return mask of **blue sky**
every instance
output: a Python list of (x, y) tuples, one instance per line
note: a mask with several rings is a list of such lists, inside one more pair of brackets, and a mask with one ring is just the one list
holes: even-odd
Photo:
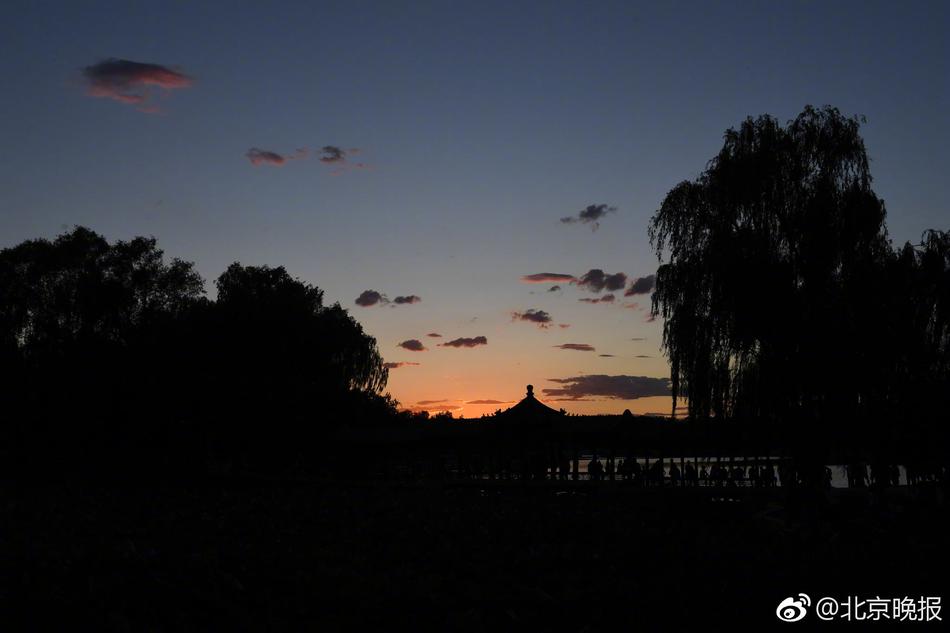
[[(401, 401), (446, 400), (468, 415), (484, 412), (466, 400), (520, 398), (524, 383), (585, 374), (665, 377), (669, 372), (658, 350), (661, 323), (647, 323), (643, 311), (576, 301), (593, 295), (571, 286), (556, 294), (519, 282), (520, 276), (544, 271), (579, 275), (595, 267), (640, 278), (657, 268), (645, 234), (649, 218), (672, 185), (698, 174), (720, 147), (722, 132), (747, 116), (769, 113), (787, 121), (808, 104), (829, 104), (869, 119), (863, 129), (878, 194), (886, 200), (894, 241), (916, 240), (925, 228), (948, 228), (948, 33), (950, 6), (946, 3), (801, 2), (789, 3), (475, 2), (435, 3), (95, 3), (7, 2), (0, 25), (0, 76), (6, 89), (0, 104), (0, 135), (8, 148), (0, 157), (0, 247), (85, 224), (112, 239), (154, 234), (168, 254), (192, 260), (210, 283), (231, 262), (278, 265), (325, 289), (328, 301), (341, 301), (378, 339), (386, 360), (421, 363), (393, 371), (389, 387)], [(120, 102), (88, 96), (81, 69), (111, 57), (167, 66), (194, 79), (187, 89), (151, 91), (157, 115)], [(408, 352), (395, 344), (431, 332), (489, 338), (483, 349)], [(361, 150), (350, 159), (370, 166), (337, 174), (312, 154), (325, 144)], [(415, 306), (359, 308), (352, 301), (366, 289), (423, 297)], [(598, 231), (558, 220), (597, 202), (617, 206)], [(307, 146), (312, 156), (279, 166), (252, 166), (244, 154), (253, 146), (287, 155)], [(570, 411), (656, 410), (657, 399), (575, 402)], [(528, 308), (543, 309), (571, 328), (542, 330), (509, 317)], [(565, 351), (552, 346), (569, 342), (591, 344), (598, 353)]]

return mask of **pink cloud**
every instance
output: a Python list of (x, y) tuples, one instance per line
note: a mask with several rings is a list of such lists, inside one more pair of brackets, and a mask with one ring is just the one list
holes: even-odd
[(291, 160), (297, 160), (306, 158), (310, 152), (305, 148), (300, 148), (296, 150), (294, 154), (284, 155), (269, 150), (265, 150), (255, 147), (253, 147), (245, 153), (245, 157), (249, 159), (253, 166), (268, 164), (276, 166), (281, 166)]
[(193, 84), (193, 79), (180, 72), (158, 64), (142, 63), (122, 59), (110, 58), (95, 64), (84, 68), (82, 72), (87, 82), (87, 95), (98, 98), (108, 98), (125, 104), (142, 106), (141, 110), (149, 112), (159, 111), (156, 106), (144, 106), (151, 96), (149, 88), (156, 87), (166, 91), (187, 88)]

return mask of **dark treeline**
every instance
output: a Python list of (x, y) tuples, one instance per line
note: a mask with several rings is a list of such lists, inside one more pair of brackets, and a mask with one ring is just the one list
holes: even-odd
[(887, 233), (884, 202), (872, 190), (868, 156), (859, 130), (862, 119), (844, 117), (835, 108), (807, 108), (785, 127), (769, 115), (748, 120), (726, 133), (723, 148), (696, 180), (681, 183), (668, 194), (650, 224), (650, 239), (660, 258), (652, 313), (664, 318), (664, 346), (670, 361), (674, 396), (687, 398), (691, 419), (733, 418), (796, 424), (800, 430), (801, 447), (819, 447), (829, 433), (853, 432), (856, 443), (870, 444), (882, 450), (898, 438), (925, 444), (942, 434), (950, 397), (946, 387), (950, 378), (950, 232), (926, 231), (919, 243), (894, 247)]
[[(761, 430), (743, 453), (813, 458), (816, 482), (829, 456), (889, 463), (945, 459), (950, 372), (950, 233), (928, 230), (919, 243), (894, 248), (886, 232), (884, 203), (872, 190), (868, 159), (856, 118), (844, 118), (835, 108), (808, 109), (785, 127), (766, 115), (727, 132), (724, 147), (698, 179), (678, 185), (667, 196), (650, 225), (650, 238), (662, 260), (656, 276), (653, 313), (662, 316), (674, 396), (688, 399), (690, 441), (702, 439), (704, 455), (722, 445), (726, 420)], [(383, 394), (388, 374), (374, 339), (339, 305), (324, 306), (322, 291), (279, 268), (232, 265), (215, 281), (216, 299), (206, 298), (204, 282), (188, 261), (165, 260), (153, 237), (111, 243), (89, 229), (78, 228), (53, 240), (31, 240), (0, 251), (0, 462), (10, 473), (172, 477), (211, 472), (262, 474), (311, 473), (327, 464), (347, 464), (344, 438), (363, 438), (354, 446), (390, 463), (396, 446), (404, 453), (426, 449), (418, 430), (451, 431), (450, 450), (461, 455), (472, 424), (493, 428), (478, 420), (463, 425), (447, 416), (397, 414), (395, 401)], [(531, 433), (525, 451), (564, 439), (557, 432)], [(628, 443), (637, 451), (659, 450), (661, 441), (641, 434)], [(373, 434), (344, 432), (358, 427), (373, 427)], [(682, 442), (671, 455), (691, 454)]]
[(78, 228), (53, 240), (35, 239), (0, 251), (0, 362), (3, 465), (19, 473), (110, 474), (118, 477), (154, 473), (166, 477), (214, 468), (286, 472), (316, 457), (310, 449), (339, 424), (394, 417), (394, 403), (380, 394), (388, 378), (375, 341), (338, 305), (324, 306), (322, 290), (291, 277), (283, 268), (231, 265), (216, 281), (217, 299), (205, 298), (204, 282), (190, 263), (175, 259), (168, 263), (152, 237), (111, 243), (89, 229)]

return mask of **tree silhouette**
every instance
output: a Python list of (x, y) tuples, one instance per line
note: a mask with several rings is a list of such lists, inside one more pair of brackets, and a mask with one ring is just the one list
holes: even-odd
[(218, 299), (210, 308), (207, 339), (213, 347), (204, 356), (209, 365), (208, 372), (216, 377), (216, 393), (235, 405), (234, 413), (247, 412), (248, 406), (266, 409), (272, 414), (278, 413), (312, 417), (341, 396), (353, 390), (375, 394), (385, 387), (388, 374), (373, 338), (365, 334), (360, 325), (337, 304), (326, 308), (322, 303), (323, 291), (293, 278), (281, 267), (247, 267), (234, 263), (217, 279)]
[(930, 230), (924, 233), (920, 245), (905, 244), (894, 256), (885, 271), (882, 285), (888, 290), (886, 303), (879, 310), (886, 322), (886, 336), (882, 340), (881, 358), (886, 362), (880, 368), (875, 387), (879, 396), (887, 396), (890, 401), (887, 413), (895, 416), (900, 409), (917, 421), (929, 417), (942, 418), (950, 401), (945, 387), (950, 377), (950, 232)]
[(52, 242), (43, 239), (27, 241), (15, 247), (0, 251), (0, 285), (4, 292), (0, 305), (0, 336), (5, 347), (22, 349), (26, 355), (35, 355), (59, 346), (87, 344), (128, 344), (131, 331), (164, 314), (178, 313), (195, 301), (203, 292), (203, 282), (190, 263), (175, 259), (166, 264), (154, 238), (138, 237), (128, 242), (119, 241), (112, 245), (91, 230), (80, 227)]
[(861, 119), (842, 116), (836, 108), (807, 108), (784, 128), (771, 116), (752, 117), (725, 134), (723, 148), (695, 181), (679, 183), (667, 196), (652, 219), (648, 234), (660, 260), (652, 311), (665, 318), (663, 344), (670, 361), (674, 397), (687, 396), (690, 418), (733, 415), (780, 416), (795, 410), (811, 418), (852, 411), (868, 395), (862, 364), (872, 351), (860, 336), (871, 330), (868, 289), (878, 282), (881, 264), (891, 255), (884, 222), (885, 206), (872, 190), (866, 150), (859, 132)]
[(23, 468), (117, 471), (201, 468), (206, 451), (269, 469), (304, 460), (327, 431), (362, 414), (383, 422), (394, 413), (390, 400), (380, 396), (388, 377), (375, 341), (338, 305), (324, 307), (322, 290), (292, 277), (282, 268), (231, 265), (217, 280), (217, 300), (205, 299), (203, 281), (190, 263), (176, 259), (166, 262), (153, 237), (111, 243), (91, 230), (80, 227), (53, 240), (30, 240), (0, 251), (0, 399), (5, 422), (0, 428), (3, 450)]

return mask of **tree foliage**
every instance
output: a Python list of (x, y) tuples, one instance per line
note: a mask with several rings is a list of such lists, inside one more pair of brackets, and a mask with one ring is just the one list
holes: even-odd
[[(931, 233), (922, 248), (905, 247), (900, 255), (891, 249), (885, 224), (885, 203), (872, 191), (868, 156), (859, 131), (862, 119), (843, 116), (836, 108), (808, 108), (784, 127), (771, 116), (752, 117), (725, 133), (723, 148), (697, 179), (680, 183), (671, 190), (652, 219), (648, 235), (660, 259), (652, 312), (664, 317), (663, 345), (670, 360), (674, 396), (687, 397), (691, 418), (746, 415), (765, 418), (799, 415), (813, 419), (860, 414), (884, 397), (882, 390), (897, 370), (919, 374), (908, 362), (907, 350), (928, 350), (932, 363), (946, 363), (946, 234)], [(888, 336), (907, 338), (902, 348), (877, 343)], [(901, 314), (893, 315), (882, 309), (882, 292)], [(919, 340), (917, 328), (926, 326), (930, 341)]]
[(0, 252), (0, 403), (6, 416), (4, 447), (20, 446), (20, 453), (82, 460), (78, 453), (109, 462), (149, 446), (152, 453), (180, 453), (182, 446), (248, 456), (270, 444), (306, 446), (327, 430), (349, 421), (347, 412), (368, 411), (380, 416), (388, 401), (379, 397), (388, 377), (375, 341), (340, 305), (324, 306), (321, 289), (291, 277), (284, 268), (232, 265), (216, 280), (217, 300), (204, 298), (204, 282), (191, 263), (176, 259), (167, 262), (153, 237), (111, 243), (91, 230), (80, 227), (53, 240), (30, 240)]

